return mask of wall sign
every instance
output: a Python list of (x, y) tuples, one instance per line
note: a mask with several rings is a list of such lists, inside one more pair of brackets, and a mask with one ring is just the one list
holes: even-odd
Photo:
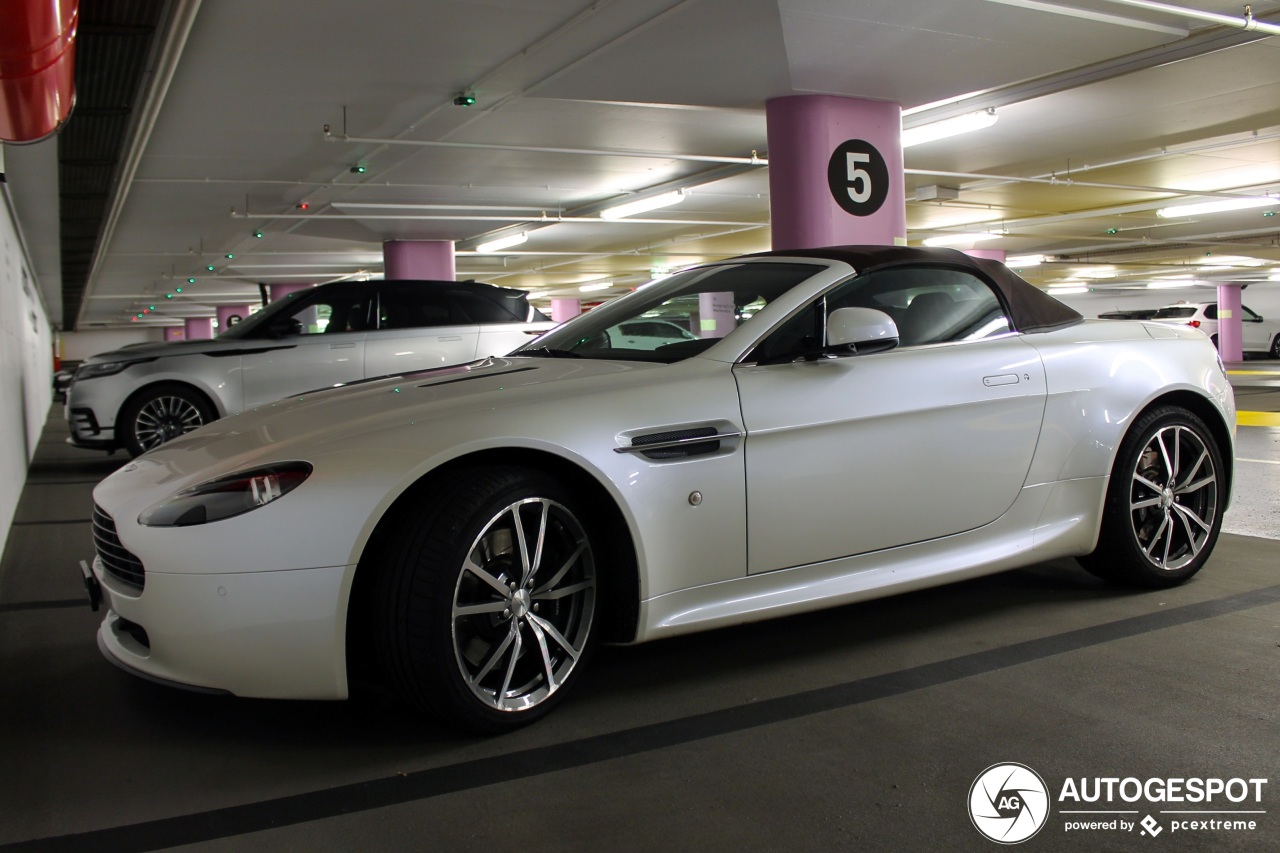
[(888, 197), (889, 181), (887, 165), (882, 155), (871, 143), (863, 140), (848, 140), (838, 146), (831, 156), (828, 166), (828, 181), (833, 198), (842, 209), (855, 216), (870, 216), (880, 209)]

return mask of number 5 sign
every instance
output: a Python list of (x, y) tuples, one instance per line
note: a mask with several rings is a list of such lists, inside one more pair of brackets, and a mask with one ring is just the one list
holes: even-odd
[(848, 140), (838, 146), (831, 156), (828, 166), (828, 182), (833, 197), (842, 209), (855, 216), (869, 216), (879, 210), (887, 198), (889, 189), (889, 174), (884, 158), (874, 146), (863, 140)]

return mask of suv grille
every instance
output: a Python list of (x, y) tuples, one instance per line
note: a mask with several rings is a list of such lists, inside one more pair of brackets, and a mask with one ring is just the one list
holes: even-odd
[(139, 559), (123, 547), (117, 536), (114, 520), (99, 507), (95, 505), (92, 519), (95, 548), (105, 570), (122, 582), (139, 590), (143, 589), (145, 582), (145, 571)]

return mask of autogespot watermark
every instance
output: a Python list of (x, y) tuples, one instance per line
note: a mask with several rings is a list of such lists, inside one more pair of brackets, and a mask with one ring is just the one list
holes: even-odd
[[(969, 791), (968, 808), (973, 825), (984, 837), (1001, 844), (1017, 844), (1033, 838), (1046, 824), (1064, 833), (1129, 833), (1152, 840), (1168, 830), (1170, 837), (1181, 833), (1214, 834), (1258, 832), (1267, 814), (1263, 799), (1269, 779), (1233, 777), (1176, 777), (1139, 779), (1135, 777), (1066, 777), (1054, 798), (1043, 778), (1028, 766), (1013, 761), (988, 766), (974, 781)], [(1057, 817), (1053, 818), (1055, 800)]]

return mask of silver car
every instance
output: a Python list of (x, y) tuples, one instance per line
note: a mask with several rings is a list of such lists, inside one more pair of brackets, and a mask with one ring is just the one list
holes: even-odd
[(137, 345), (93, 356), (80, 365), (66, 396), (65, 413), (74, 446), (111, 451), (124, 447), (133, 457), (213, 420), (300, 393), (383, 375), (463, 363), (515, 349), (555, 325), (528, 304), (526, 292), (472, 281), (461, 282), (391, 280), (329, 284), (289, 295), (211, 340)]

